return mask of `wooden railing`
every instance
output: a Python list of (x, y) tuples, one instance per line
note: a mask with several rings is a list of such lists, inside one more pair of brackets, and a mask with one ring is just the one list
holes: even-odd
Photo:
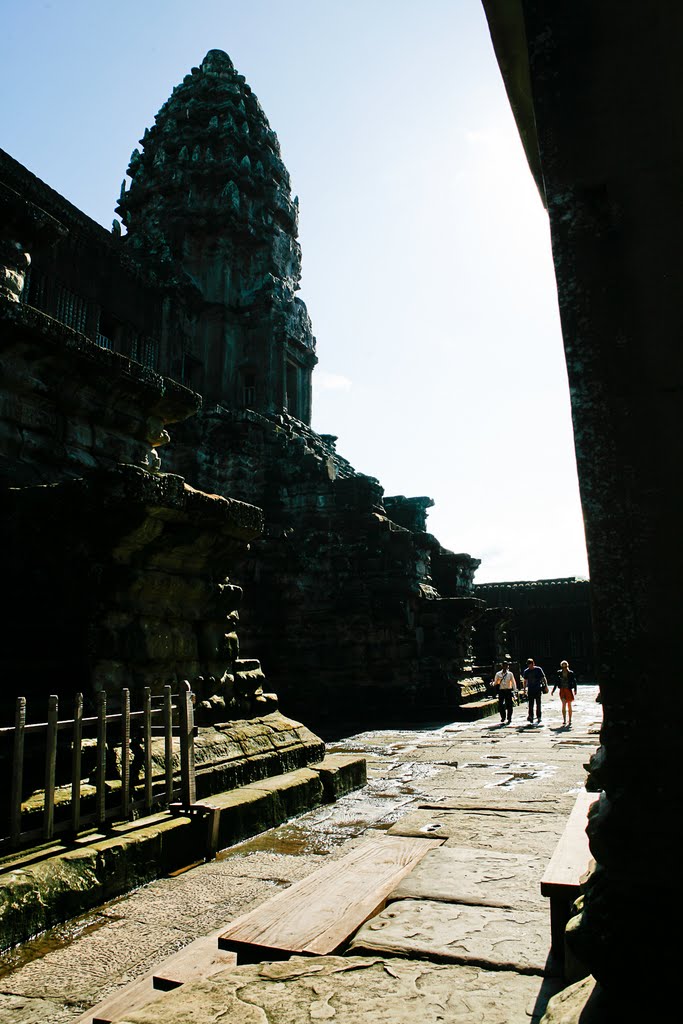
[[(193, 695), (186, 681), (175, 696), (167, 685), (162, 696), (153, 698), (149, 688), (144, 689), (141, 709), (131, 710), (130, 690), (121, 691), (121, 712), (107, 713), (106, 693), (98, 692), (94, 717), (84, 717), (83, 694), (75, 695), (72, 718), (60, 720), (58, 697), (52, 694), (48, 699), (47, 721), (27, 723), (27, 701), (23, 696), (16, 699), (14, 726), (0, 727), (0, 764), (5, 772), (10, 767), (7, 825), (0, 816), (0, 852), (32, 843), (50, 841), (61, 832), (76, 836), (87, 827), (104, 827), (109, 820), (123, 821), (170, 805), (177, 797), (185, 807), (195, 803), (194, 728)], [(27, 757), (34, 767), (37, 759), (44, 759), (44, 798), (32, 814), (25, 801)], [(66, 751), (70, 757), (70, 781), (58, 785), (57, 772), (58, 751)], [(153, 735), (163, 736), (163, 771), (153, 772)], [(82, 779), (84, 741), (90, 749), (92, 769), (86, 779)], [(120, 760), (114, 778), (107, 779), (107, 765), (118, 752)], [(40, 827), (23, 828), (28, 819), (41, 817)], [(132, 770), (135, 760), (141, 761), (134, 779)], [(64, 804), (69, 813), (60, 815), (58, 804)], [(178, 768), (174, 771), (174, 734)], [(69, 734), (60, 745), (60, 732)], [(85, 785), (92, 776), (93, 780), (84, 795)]]

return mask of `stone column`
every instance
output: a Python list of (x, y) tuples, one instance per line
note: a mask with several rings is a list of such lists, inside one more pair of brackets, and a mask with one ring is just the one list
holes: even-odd
[(523, 0), (535, 119), (550, 226), (572, 403), (576, 450), (590, 564), (600, 686), (604, 710), (601, 751), (592, 763), (593, 782), (604, 789), (598, 809), (589, 826), (591, 849), (599, 865), (587, 888), (583, 915), (571, 931), (577, 952), (614, 1001), (626, 996), (631, 1009), (673, 987), (680, 959), (677, 944), (667, 937), (664, 922), (681, 919), (680, 847), (672, 837), (680, 817), (680, 715), (669, 705), (678, 699), (677, 667), (680, 661), (683, 479), (683, 307), (680, 268), (683, 227), (683, 134), (679, 128), (683, 91), (683, 62), (680, 58), (683, 7), (673, 4), (648, 6), (617, 0), (576, 0), (570, 5)]

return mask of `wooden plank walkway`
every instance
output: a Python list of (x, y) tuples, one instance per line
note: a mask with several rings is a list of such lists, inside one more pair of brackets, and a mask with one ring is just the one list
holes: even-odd
[(421, 859), (426, 853), (442, 844), (441, 839), (395, 837), (382, 834), (376, 837), (370, 837), (344, 857), (324, 866), (235, 921), (219, 938), (219, 947), (237, 953), (239, 963), (253, 963), (267, 958), (282, 959), (294, 954), (325, 955), (339, 951), (354, 932), (369, 918), (382, 909), (389, 895), (400, 881)]

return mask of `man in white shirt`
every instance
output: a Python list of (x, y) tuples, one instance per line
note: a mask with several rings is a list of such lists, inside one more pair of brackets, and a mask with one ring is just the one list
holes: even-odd
[(509, 660), (504, 660), (500, 671), (495, 674), (493, 685), (498, 694), (500, 716), (502, 725), (511, 723), (513, 708), (513, 695), (517, 689), (515, 677), (510, 668), (510, 664)]

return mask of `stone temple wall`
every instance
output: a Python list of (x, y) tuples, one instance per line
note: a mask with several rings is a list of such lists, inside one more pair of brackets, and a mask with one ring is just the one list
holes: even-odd
[(581, 682), (591, 682), (595, 680), (590, 589), (589, 580), (569, 577), (531, 581), (518, 581), (475, 585), (475, 595), (485, 600), (488, 605), (508, 606), (511, 610), (511, 621), (507, 639), (508, 650), (514, 661), (524, 664), (530, 655), (551, 675), (558, 669), (561, 660), (567, 659)]
[[(235, 573), (246, 589), (241, 618), (242, 635), (266, 653), (266, 667), (287, 705), (315, 720), (425, 718), (456, 713), (460, 704), (484, 696), (485, 686), (474, 671), (473, 624), (486, 605), (472, 597), (472, 577), (479, 561), (446, 551), (425, 529), (428, 498), (385, 497), (377, 480), (357, 473), (336, 451), (333, 438), (322, 437), (289, 416), (268, 417), (251, 411), (233, 412), (221, 407), (207, 410), (177, 430), (170, 464), (210, 492), (229, 493), (264, 508), (266, 528)], [(433, 587), (437, 576), (443, 593)]]
[(226, 54), (212, 49), (173, 92), (133, 153), (118, 208), (127, 229), (123, 247), (139, 261), (162, 268), (176, 281), (191, 280), (200, 293), (192, 335), (205, 370), (199, 386), (207, 403), (202, 414), (176, 433), (168, 464), (201, 489), (255, 503), (265, 510), (265, 531), (237, 572), (247, 589), (242, 621), (243, 635), (267, 653), (268, 668), (286, 702), (310, 716), (411, 717), (455, 714), (463, 700), (483, 696), (484, 684), (473, 672), (473, 621), (484, 606), (470, 593), (476, 559), (447, 552), (425, 531), (429, 498), (385, 498), (378, 481), (357, 473), (336, 451), (332, 437), (318, 435), (310, 427), (310, 378), (316, 361), (315, 341), (305, 307), (297, 295), (302, 259), (297, 236), (297, 206), (276, 138), (255, 96)]
[(69, 228), (6, 185), (0, 191), (3, 236), (0, 245), (0, 472), (5, 583), (11, 598), (5, 613), (0, 714), (8, 720), (16, 696), (38, 697), (50, 692), (69, 698), (80, 689), (89, 701), (98, 689), (106, 690), (113, 706), (123, 686), (138, 694), (145, 685), (160, 693), (165, 683), (188, 679), (198, 695), (200, 718), (253, 717), (273, 709), (275, 700), (264, 695), (259, 661), (240, 659), (236, 628), (241, 590), (228, 580), (228, 573), (263, 527), (262, 512), (254, 506), (198, 491), (173, 474), (161, 473), (157, 449), (169, 440), (167, 427), (197, 411), (199, 396), (22, 301), (32, 250), (64, 238)]
[[(311, 383), (316, 344), (305, 306), (297, 296), (302, 260), (297, 235), (297, 207), (275, 135), (253, 93), (225, 54), (212, 50), (175, 90), (133, 154), (118, 206), (128, 233), (116, 221), (111, 235), (1, 151), (0, 180), (5, 182), (11, 239), (24, 239), (33, 250), (30, 271), (5, 308), (7, 365), (13, 365), (14, 381), (7, 393), (5, 477), (8, 485), (54, 483), (106, 469), (113, 492), (131, 494), (131, 523), (120, 530), (104, 508), (97, 514), (93, 502), (102, 489), (54, 491), (56, 535), (77, 541), (65, 518), (76, 496), (111, 535), (112, 549), (155, 574), (162, 545), (174, 574), (183, 575), (183, 529), (192, 533), (189, 511), (211, 517), (186, 486), (215, 496), (216, 530), (227, 529), (220, 500), (263, 508), (263, 533), (241, 538), (226, 561), (209, 558), (201, 530), (186, 544), (201, 578), (226, 572), (245, 589), (239, 630), (245, 652), (265, 652), (268, 673), (290, 710), (312, 720), (449, 717), (485, 698), (485, 686), (476, 669), (475, 635), (487, 661), (500, 645), (501, 619), (471, 593), (477, 559), (445, 550), (425, 528), (429, 497), (385, 496), (377, 480), (358, 473), (336, 450), (334, 438), (311, 429)], [(116, 690), (132, 675), (136, 686), (186, 677), (213, 701), (241, 699), (231, 687), (241, 671), (229, 659), (238, 657), (195, 592), (177, 622), (169, 609), (154, 611), (161, 581), (136, 589), (120, 564), (114, 602), (88, 580), (70, 590), (69, 600), (88, 594), (87, 607), (99, 607), (108, 627), (82, 632), (109, 653), (84, 656), (77, 676), (95, 672), (96, 684)], [(118, 468), (122, 463), (159, 472), (161, 449), (164, 470), (187, 483), (153, 488)], [(135, 546), (132, 538), (160, 527), (159, 539)], [(41, 354), (30, 375), (24, 370), (40, 338)], [(51, 644), (69, 634), (54, 619)], [(227, 652), (225, 665), (215, 664), (216, 645)], [(37, 510), (41, 502), (26, 495), (26, 508)], [(12, 412), (21, 394), (22, 421)], [(224, 610), (236, 622), (237, 604)]]

